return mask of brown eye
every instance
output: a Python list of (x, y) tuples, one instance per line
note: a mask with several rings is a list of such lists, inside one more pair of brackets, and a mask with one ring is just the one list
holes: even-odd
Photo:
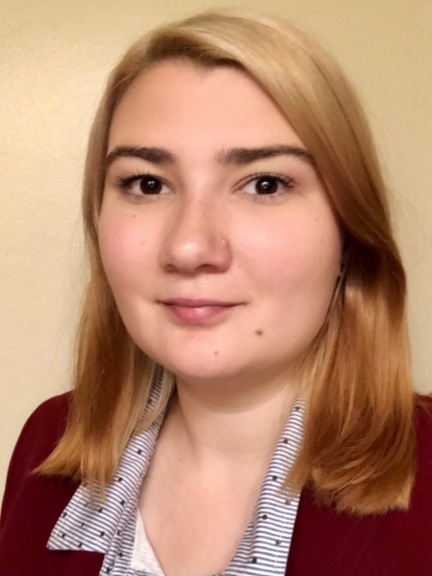
[(280, 174), (255, 174), (248, 182), (245, 187), (245, 190), (247, 194), (258, 196), (276, 196), (294, 187), (294, 181), (287, 176)]
[(160, 180), (156, 178), (150, 176), (146, 176), (141, 178), (139, 182), (139, 187), (140, 191), (144, 194), (159, 194), (162, 188), (162, 184)]
[(256, 180), (256, 190), (257, 194), (275, 194), (278, 190), (278, 183), (277, 179), (269, 176), (264, 176)]
[(115, 181), (115, 185), (124, 195), (136, 198), (153, 195), (155, 196), (165, 194), (170, 191), (161, 179), (150, 174), (138, 174), (133, 176), (123, 177), (117, 177)]

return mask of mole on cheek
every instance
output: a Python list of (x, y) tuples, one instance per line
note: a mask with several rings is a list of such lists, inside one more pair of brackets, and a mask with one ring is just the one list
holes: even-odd
[(259, 336), (260, 336), (264, 333), (263, 332), (261, 329), (257, 329), (256, 331), (255, 329), (255, 334)]
[(216, 356), (220, 353), (216, 350), (214, 352), (215, 357)]

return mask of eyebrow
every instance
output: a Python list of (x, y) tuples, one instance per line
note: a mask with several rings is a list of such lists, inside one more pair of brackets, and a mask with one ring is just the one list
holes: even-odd
[[(315, 166), (315, 161), (313, 157), (306, 149), (297, 146), (283, 145), (271, 145), (262, 147), (248, 148), (231, 148), (221, 151), (216, 157), (217, 161), (222, 164), (239, 165), (245, 165), (253, 162), (257, 160), (282, 156), (292, 156), (304, 161), (311, 166)], [(148, 162), (159, 165), (174, 164), (177, 160), (176, 156), (164, 148), (150, 147), (126, 146), (117, 146), (107, 155), (105, 166), (106, 171), (112, 165), (115, 160), (122, 157), (128, 157), (139, 158)]]

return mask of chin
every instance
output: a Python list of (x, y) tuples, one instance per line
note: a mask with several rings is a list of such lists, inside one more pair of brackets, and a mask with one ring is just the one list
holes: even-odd
[(188, 381), (225, 379), (234, 377), (242, 372), (240, 367), (229, 366), (216, 362), (210, 360), (206, 362), (202, 358), (193, 362), (171, 361), (167, 358), (159, 360), (159, 363), (168, 369), (178, 377)]
[(248, 372), (248, 367), (239, 362), (237, 357), (236, 362), (231, 362), (226, 357), (224, 360), (220, 357), (221, 353), (216, 354), (213, 350), (207, 354), (200, 351), (193, 354), (176, 355), (158, 354), (153, 354), (149, 350), (148, 355), (161, 365), (173, 373), (177, 377), (187, 381), (210, 381), (231, 379), (239, 376), (244, 372)]

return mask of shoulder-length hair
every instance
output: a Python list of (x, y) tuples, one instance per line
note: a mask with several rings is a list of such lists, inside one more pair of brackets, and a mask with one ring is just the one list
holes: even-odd
[(83, 214), (90, 265), (90, 276), (77, 337), (75, 383), (67, 429), (54, 451), (38, 470), (44, 473), (64, 475), (103, 486), (111, 480), (128, 439), (138, 429), (150, 425), (167, 406), (175, 388), (173, 376), (163, 369), (162, 394), (157, 406), (148, 407), (149, 392), (158, 367), (129, 337), (115, 304), (101, 261), (98, 242), (98, 220), (104, 188), (108, 135), (114, 111), (133, 80), (151, 66), (168, 59), (183, 58), (205, 67), (233, 66), (250, 74), (273, 99), (315, 160), (315, 165), (345, 237), (344, 271), (338, 283), (324, 325), (303, 358), (303, 392), (306, 402), (304, 442), (286, 485), (299, 492), (307, 484), (321, 501), (358, 514), (378, 513), (408, 507), (415, 471), (415, 397), (412, 386), (405, 314), (406, 278), (391, 226), (386, 190), (368, 124), (357, 96), (336, 62), (311, 37), (282, 20), (241, 14), (230, 10), (212, 10), (157, 28), (134, 43), (111, 73), (91, 131), (86, 161), (83, 197)]

